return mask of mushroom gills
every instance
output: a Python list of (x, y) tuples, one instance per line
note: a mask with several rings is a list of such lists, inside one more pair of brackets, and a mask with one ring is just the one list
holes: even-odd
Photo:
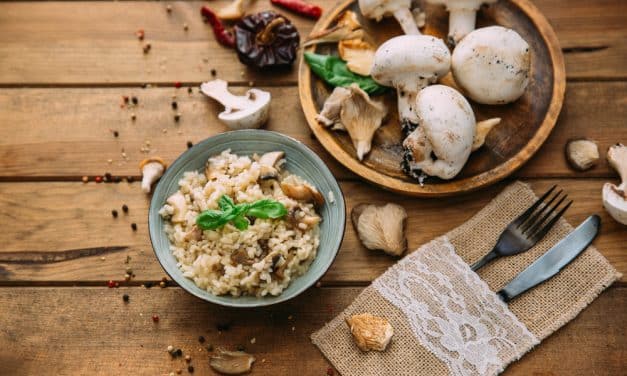
[(407, 240), (405, 231), (407, 215), (406, 211), (402, 206), (388, 202), (387, 204), (380, 206), (368, 204), (360, 204), (354, 207), (351, 213), (351, 220), (361, 242), (367, 249), (374, 250), (380, 250), (393, 256), (400, 256), (407, 250)]

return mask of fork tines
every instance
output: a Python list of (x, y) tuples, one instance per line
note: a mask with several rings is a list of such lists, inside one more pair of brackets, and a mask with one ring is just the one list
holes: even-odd
[[(528, 209), (516, 219), (516, 225), (523, 235), (533, 242), (539, 241), (553, 226), (570, 206), (573, 201), (569, 201), (556, 212), (568, 196), (561, 189), (553, 194), (557, 186), (555, 185), (546, 192)], [(551, 196), (546, 203), (544, 201)]]

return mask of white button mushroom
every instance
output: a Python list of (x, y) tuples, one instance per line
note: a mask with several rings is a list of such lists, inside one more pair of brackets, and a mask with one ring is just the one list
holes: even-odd
[(201, 84), (200, 88), (203, 93), (221, 103), (226, 109), (218, 115), (219, 119), (232, 129), (258, 128), (268, 120), (271, 96), (269, 92), (264, 91), (257, 89), (249, 89), (244, 96), (237, 96), (230, 93), (228, 89), (228, 83), (220, 78), (212, 81)]
[(162, 176), (166, 168), (166, 164), (161, 157), (151, 157), (140, 162), (139, 167), (142, 174), (141, 190), (147, 194), (150, 193), (152, 185)]
[(458, 174), (468, 159), (470, 154), (476, 129), (475, 119), (472, 109), (466, 99), (458, 91), (443, 85), (434, 85), (421, 90), (418, 94), (415, 105), (417, 115), (419, 119), (419, 125), (403, 142), (404, 152), (403, 168), (406, 173), (415, 178), (420, 178), (420, 171), (431, 176), (435, 176), (445, 179), (450, 179)]
[(498, 0), (427, 0), (428, 3), (445, 5), (450, 14), (449, 17), (449, 24), (448, 41), (450, 45), (455, 46), (462, 38), (475, 29), (476, 17), (476, 12), (482, 4), (489, 4), (494, 3)]
[(371, 70), (371, 75), (374, 80), (383, 85), (395, 87), (397, 91), (398, 101), (398, 108), (401, 125), (406, 135), (414, 129), (418, 120), (413, 108), (415, 104), (416, 95), (423, 88), (431, 83), (435, 82), (449, 71), (451, 58), (449, 50), (441, 39), (425, 35), (405, 35), (391, 38), (380, 46), (376, 51), (373, 66)]
[(515, 101), (523, 95), (529, 80), (531, 60), (529, 45), (516, 31), (499, 26), (493, 26), (475, 30), (466, 36), (457, 46), (453, 52), (451, 64), (451, 69), (456, 82), (467, 96), (478, 103), (487, 104), (505, 104)]
[(627, 147), (622, 144), (617, 144), (609, 148), (607, 155), (608, 162), (619, 174), (622, 182), (617, 186), (611, 183), (605, 183), (602, 190), (603, 204), (608, 213), (617, 221), (627, 226)]
[(416, 35), (420, 33), (414, 19), (413, 15), (410, 10), (411, 4), (411, 0), (359, 0), (359, 6), (362, 14), (366, 17), (379, 21), (384, 17), (393, 16), (396, 18), (405, 34)]

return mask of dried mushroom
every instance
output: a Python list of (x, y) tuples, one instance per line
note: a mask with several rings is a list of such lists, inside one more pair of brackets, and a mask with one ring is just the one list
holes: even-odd
[(360, 204), (353, 208), (351, 215), (352, 221), (360, 240), (365, 247), (372, 250), (381, 250), (393, 256), (400, 256), (407, 248), (407, 240), (405, 234), (405, 228), (407, 215), (405, 209), (398, 205), (391, 203), (382, 206), (378, 206), (369, 204)]
[(346, 319), (348, 325), (352, 334), (356, 344), (360, 350), (367, 352), (372, 350), (379, 351), (384, 351), (388, 345), (394, 333), (393, 328), (389, 322), (384, 318), (372, 315), (368, 313), (363, 313), (365, 314), (354, 315)]
[(501, 122), (501, 118), (493, 118), (485, 120), (476, 123), (476, 128), (471, 149), (471, 152), (476, 150), (483, 146), (485, 142), (486, 137), (493, 127), (497, 125)]
[(364, 31), (363, 31), (355, 13), (351, 11), (344, 11), (337, 19), (335, 26), (321, 31), (310, 34), (303, 46), (306, 47), (314, 44), (327, 43), (334, 43), (344, 40), (360, 38), (358, 39), (364, 38)]
[(251, 371), (252, 365), (255, 360), (253, 356), (242, 351), (227, 351), (222, 349), (218, 349), (215, 355), (211, 356), (209, 363), (213, 370), (220, 373), (230, 375), (240, 375)]
[(178, 190), (176, 193), (167, 198), (166, 203), (170, 205), (173, 209), (173, 213), (171, 218), (171, 222), (176, 223), (184, 222), (186, 215), (187, 211), (187, 207), (186, 200), (183, 194)]
[(605, 183), (602, 190), (603, 204), (608, 213), (617, 221), (627, 226), (627, 146), (621, 144), (617, 144), (609, 148), (607, 155), (608, 162), (618, 173), (621, 179), (621, 183), (617, 186), (611, 183)]
[(350, 71), (363, 76), (367, 76), (370, 74), (370, 70), (373, 64), (376, 48), (370, 43), (360, 38), (356, 39), (341, 40), (338, 44), (338, 53), (343, 60), (347, 62), (347, 67)]
[(584, 171), (593, 167), (599, 159), (599, 152), (597, 144), (591, 140), (582, 138), (580, 139), (574, 139), (567, 142), (565, 150), (566, 158), (571, 167), (579, 171)]
[(330, 127), (334, 130), (346, 130), (340, 119), (340, 113), (342, 104), (344, 100), (350, 97), (351, 91), (346, 88), (337, 86), (331, 94), (326, 100), (320, 113), (316, 117), (317, 121), (327, 127)]
[(346, 129), (351, 139), (356, 150), (357, 158), (361, 161), (370, 150), (375, 131), (380, 127), (387, 114), (387, 109), (383, 102), (373, 100), (356, 84), (352, 84), (349, 88), (351, 95), (342, 104), (340, 112), (340, 120)]

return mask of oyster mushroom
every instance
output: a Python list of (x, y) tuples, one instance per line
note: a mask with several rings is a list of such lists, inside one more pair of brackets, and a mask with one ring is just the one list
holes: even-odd
[(367, 313), (364, 313), (345, 318), (356, 344), (360, 350), (367, 352), (372, 350), (379, 351), (385, 351), (394, 333), (393, 328), (387, 319)]
[(242, 18), (244, 15), (244, 0), (233, 0), (231, 3), (220, 9), (215, 13), (220, 19), (233, 21)]
[(249, 89), (244, 96), (236, 96), (229, 92), (227, 82), (221, 79), (217, 79), (212, 81), (201, 84), (200, 88), (203, 93), (221, 103), (226, 109), (218, 115), (219, 119), (232, 129), (236, 129), (259, 128), (268, 120), (271, 96), (269, 92), (264, 91), (257, 89)]
[(339, 15), (333, 27), (310, 34), (302, 47), (306, 47), (314, 44), (329, 43), (333, 43), (349, 39), (359, 39), (364, 37), (364, 32), (361, 25), (358, 20), (356, 15), (353, 11), (347, 10)]
[(227, 351), (222, 349), (218, 349), (215, 355), (210, 356), (209, 364), (214, 371), (224, 374), (231, 375), (240, 375), (251, 371), (255, 358), (251, 355), (242, 351)]
[(179, 191), (167, 198), (166, 203), (170, 205), (173, 209), (173, 214), (171, 218), (171, 222), (176, 223), (184, 222), (186, 218), (187, 208), (186, 200), (183, 194)]
[(279, 161), (284, 158), (285, 154), (283, 151), (276, 151), (263, 154), (260, 158), (258, 162), (260, 166), (260, 173), (259, 180), (266, 180), (277, 179), (279, 176), (279, 172), (276, 167)]
[(139, 168), (142, 173), (141, 190), (147, 194), (150, 193), (152, 185), (162, 176), (166, 168), (166, 164), (161, 157), (151, 157), (140, 162)]
[(317, 206), (322, 206), (325, 201), (323, 195), (314, 187), (304, 183), (286, 179), (280, 183), (280, 187), (284, 194), (289, 197), (295, 200), (301, 201), (310, 202)]
[(371, 143), (375, 132), (381, 125), (383, 120), (387, 114), (387, 109), (383, 102), (373, 100), (356, 84), (352, 84), (349, 88), (351, 95), (342, 102), (340, 113), (340, 120), (350, 137), (356, 150), (357, 158), (361, 161), (371, 148)]
[(411, 35), (419, 35), (420, 33), (410, 10), (411, 4), (411, 0), (360, 0), (358, 1), (361, 12), (365, 17), (374, 19), (379, 22), (383, 17), (394, 16), (399, 23), (404, 33)]
[(492, 26), (475, 30), (466, 36), (457, 46), (453, 52), (451, 62), (451, 68), (455, 81), (466, 95), (476, 102), (483, 104), (504, 104), (513, 102), (523, 95), (529, 82), (531, 59), (529, 45), (516, 31), (500, 26)]
[(331, 94), (326, 100), (320, 113), (316, 116), (316, 120), (323, 125), (334, 130), (346, 130), (346, 129), (340, 120), (340, 112), (343, 101), (351, 96), (351, 90), (339, 86), (334, 88), (333, 92)]
[(627, 146), (619, 143), (609, 148), (607, 155), (607, 159), (609, 163), (619, 174), (621, 182), (618, 186), (609, 182), (604, 184), (602, 192), (603, 204), (608, 213), (617, 221), (622, 224), (627, 225)]
[(405, 234), (405, 227), (407, 215), (404, 208), (395, 204), (390, 203), (380, 206), (365, 204), (361, 204), (354, 207), (351, 214), (351, 218), (359, 239), (365, 247), (371, 250), (381, 250), (393, 256), (400, 256), (407, 248), (407, 240)]
[(447, 86), (441, 85), (432, 85), (420, 91), (416, 99), (415, 108), (420, 124), (403, 142), (404, 156), (402, 167), (407, 174), (420, 180), (421, 172), (444, 179), (451, 179), (459, 173), (470, 155), (476, 130), (476, 123), (472, 109), (466, 99), (457, 91)]
[(489, 4), (494, 3), (498, 0), (427, 0), (428, 3), (439, 5), (445, 5), (450, 14), (449, 15), (449, 22), (448, 41), (451, 46), (455, 46), (463, 38), (469, 33), (475, 29), (476, 17), (476, 12), (482, 4)]
[(565, 152), (566, 158), (571, 167), (579, 171), (584, 171), (593, 167), (600, 158), (597, 144), (594, 141), (583, 138), (579, 139), (573, 139), (568, 141), (565, 148)]
[(348, 70), (363, 76), (368, 76), (370, 72), (374, 60), (374, 56), (376, 49), (372, 44), (360, 38), (343, 40), (338, 43), (338, 52), (342, 60), (346, 61)]
[(421, 89), (434, 82), (447, 73), (450, 67), (450, 54), (448, 49), (441, 39), (425, 35), (404, 35), (389, 39), (377, 49), (370, 74), (375, 81), (385, 86), (390, 86), (397, 89), (399, 117), (403, 131), (407, 134), (413, 130), (419, 121), (414, 111), (416, 95)]
[(483, 146), (485, 142), (486, 137), (493, 127), (497, 125), (501, 122), (501, 118), (489, 118), (491, 119), (484, 120), (476, 123), (476, 130), (471, 149), (471, 152), (476, 150)]

